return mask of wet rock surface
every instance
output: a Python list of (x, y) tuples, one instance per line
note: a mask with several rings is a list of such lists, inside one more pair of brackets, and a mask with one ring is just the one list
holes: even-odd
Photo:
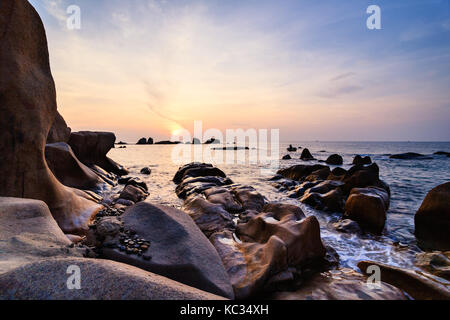
[[(289, 287), (295, 286), (295, 279), (299, 277), (302, 269), (313, 263), (324, 263), (326, 252), (321, 239), (319, 223), (315, 217), (306, 217), (300, 208), (292, 205), (277, 203), (268, 203), (267, 199), (250, 186), (223, 183), (226, 177), (207, 176), (210, 172), (219, 172), (215, 168), (205, 164), (193, 164), (181, 167), (175, 176), (174, 181), (179, 181), (177, 192), (179, 197), (185, 199), (182, 210), (190, 216), (209, 239), (219, 254), (230, 278), (237, 299), (246, 299), (262, 296), (280, 287)], [(197, 170), (206, 176), (192, 178), (185, 174), (190, 170), (195, 170), (196, 165), (203, 170)]]
[(428, 193), (421, 206), (415, 216), (415, 233), (420, 245), (426, 249), (446, 250), (450, 250), (450, 182), (449, 182), (435, 188)]
[[(379, 178), (379, 167), (375, 164), (365, 166), (361, 164), (356, 165), (348, 170), (338, 167), (331, 170), (330, 167), (319, 164), (312, 165), (297, 165), (282, 169), (277, 172), (277, 176), (272, 179), (272, 185), (282, 192), (288, 192), (290, 198), (298, 198), (300, 202), (308, 205), (317, 210), (334, 213), (341, 213), (343, 220), (351, 219), (359, 223), (361, 228), (378, 234), (383, 231), (386, 219), (386, 213), (389, 208), (390, 196), (390, 187)], [(337, 223), (335, 227), (348, 232), (357, 228), (344, 228), (343, 224)]]

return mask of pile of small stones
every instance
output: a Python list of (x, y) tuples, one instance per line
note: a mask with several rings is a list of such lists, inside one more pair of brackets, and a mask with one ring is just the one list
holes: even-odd
[(151, 243), (145, 239), (139, 237), (135, 232), (130, 230), (127, 230), (119, 236), (120, 243), (118, 247), (121, 252), (125, 252), (131, 255), (137, 255), (148, 261), (153, 257), (146, 252), (149, 250)]

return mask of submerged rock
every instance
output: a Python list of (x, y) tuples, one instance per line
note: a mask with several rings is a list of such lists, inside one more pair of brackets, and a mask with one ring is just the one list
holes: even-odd
[(428, 160), (433, 158), (421, 154), (410, 152), (408, 153), (406, 153), (394, 155), (390, 156), (390, 159), (409, 160)]
[(427, 195), (415, 216), (415, 234), (419, 241), (419, 243), (423, 248), (442, 250), (450, 250), (450, 181), (431, 190)]

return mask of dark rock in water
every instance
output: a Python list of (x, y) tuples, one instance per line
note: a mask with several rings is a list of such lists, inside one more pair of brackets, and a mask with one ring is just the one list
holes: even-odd
[(372, 164), (372, 161), (370, 157), (369, 156), (363, 157), (359, 155), (356, 155), (353, 161), (353, 165), (367, 165)]
[(363, 228), (378, 234), (381, 234), (384, 228), (386, 219), (386, 213), (389, 208), (389, 201), (390, 201), (388, 193), (384, 189), (373, 187), (367, 188), (356, 188), (352, 190), (350, 195), (346, 202), (344, 217), (356, 221)]
[(204, 193), (207, 201), (214, 204), (219, 204), (223, 206), (225, 210), (231, 213), (238, 213), (243, 211), (243, 207), (235, 198), (232, 192), (222, 187), (214, 187), (206, 190)]
[(143, 237), (151, 242), (151, 246), (147, 255), (152, 259), (147, 259), (134, 255), (127, 255), (119, 250), (104, 248), (103, 253), (104, 258), (118, 261), (133, 265), (148, 271), (159, 274), (188, 285), (232, 299), (234, 295), (228, 276), (225, 271), (220, 258), (214, 248), (208, 240), (200, 231), (189, 216), (183, 212), (174, 208), (149, 204), (150, 203), (140, 203), (126, 211), (122, 218), (125, 229), (134, 230), (139, 237)]
[(281, 159), (284, 160), (291, 160), (292, 159), (290, 155), (286, 155)]
[(209, 176), (205, 177), (191, 177), (184, 179), (182, 183), (179, 184), (176, 188), (176, 193), (179, 198), (184, 199), (191, 194), (195, 193), (198, 194), (210, 188), (215, 187), (229, 185), (233, 184), (233, 181), (228, 178), (217, 177), (213, 176)]
[(200, 139), (196, 138), (193, 138), (192, 143), (192, 144), (197, 145), (198, 145), (202, 144)]
[(442, 283), (435, 281), (430, 277), (426, 277), (415, 271), (390, 266), (372, 261), (363, 261), (357, 264), (361, 271), (368, 276), (372, 275), (372, 272), (368, 272), (369, 266), (376, 266), (380, 268), (381, 281), (392, 285), (404, 291), (415, 300), (450, 300), (450, 292), (447, 287)]
[(306, 161), (315, 160), (315, 158), (311, 155), (310, 151), (306, 148), (302, 151), (302, 154), (300, 158), (302, 160)]
[(349, 169), (342, 181), (345, 183), (342, 188), (345, 194), (350, 194), (351, 190), (355, 188), (363, 188), (371, 186), (379, 187), (385, 189), (390, 195), (389, 187), (383, 182), (379, 178), (379, 166), (375, 163), (369, 166), (355, 166)]
[(358, 223), (355, 221), (349, 219), (345, 219), (343, 220), (342, 220), (333, 224), (333, 226), (337, 231), (345, 233), (352, 233), (357, 234), (361, 233), (361, 229)]
[(289, 179), (297, 181), (303, 181), (306, 177), (312, 173), (322, 169), (328, 168), (327, 166), (321, 165), (296, 165), (291, 167), (284, 169), (278, 171), (277, 174)]
[(326, 166), (324, 168), (314, 171), (306, 177), (304, 179), (305, 181), (309, 181), (311, 182), (319, 180), (325, 180), (331, 173), (330, 167)]
[(97, 165), (109, 172), (112, 172), (120, 176), (127, 175), (129, 171), (106, 156), (109, 151), (114, 147), (116, 138), (113, 132), (96, 132), (84, 131), (82, 132), (72, 132), (68, 143), (79, 160), (83, 163), (89, 166), (92, 165)]
[(115, 144), (119, 145), (128, 145), (128, 143), (121, 141)]
[(287, 150), (289, 152), (297, 152), (298, 149), (294, 147), (293, 147), (291, 144)]
[(137, 145), (146, 145), (147, 143), (147, 139), (145, 138), (141, 138), (137, 143)]
[(266, 243), (240, 243), (236, 242), (231, 231), (224, 231), (211, 236), (210, 240), (221, 258), (229, 277), (235, 293), (235, 298), (239, 300), (249, 299), (257, 296), (264, 292), (266, 284), (270, 282), (271, 278), (288, 269), (287, 260), (287, 249), (282, 240), (275, 236), (271, 237)]
[(444, 155), (448, 157), (450, 157), (450, 152), (438, 151), (439, 152), (435, 152), (434, 155)]
[(149, 139), (148, 137), (147, 144), (149, 145), (153, 145), (154, 143), (154, 139), (150, 137)]
[(214, 138), (210, 138), (212, 139), (207, 140), (204, 144), (208, 145), (209, 144), (219, 144), (222, 142), (219, 140)]
[(199, 166), (201, 167), (188, 168), (190, 169), (185, 170), (184, 175), (183, 173), (182, 180), (183, 180), (189, 177), (194, 177), (192, 178), (199, 177), (207, 177), (214, 176), (219, 177), (226, 178), (226, 176), (224, 172), (217, 168), (213, 167)]
[(140, 173), (143, 174), (147, 175), (151, 175), (151, 171), (152, 172), (150, 168), (146, 167), (142, 169), (141, 169)]
[(157, 145), (174, 145), (181, 144), (181, 142), (179, 141), (161, 141), (159, 142), (154, 143)]
[(450, 250), (450, 181), (433, 189), (428, 193), (421, 206), (415, 216), (415, 234), (419, 241), (420, 246), (427, 249), (446, 250)]
[(326, 161), (327, 164), (332, 165), (341, 165), (343, 164), (343, 160), (342, 156), (341, 156), (337, 154), (332, 154), (334, 155), (329, 156), (327, 160)]
[(67, 187), (59, 182), (47, 166), (44, 153), (47, 138), (57, 116), (56, 90), (50, 67), (46, 34), (40, 17), (27, 0), (1, 0), (0, 5), (0, 107), (0, 173), (1, 179), (0, 196), (37, 199), (45, 202), (61, 228), (67, 233), (80, 235), (88, 231), (88, 223), (100, 207), (87, 193)]
[(327, 180), (339, 180), (339, 181), (343, 179), (347, 173), (347, 170), (344, 169), (340, 167), (337, 167), (333, 169), (330, 174), (327, 178)]
[(71, 130), (67, 125), (64, 119), (60, 114), (61, 113), (57, 112), (55, 119), (48, 135), (47, 140), (47, 144), (59, 143), (60, 142), (67, 143), (69, 140), (71, 132)]
[(50, 169), (60, 182), (69, 187), (80, 189), (94, 189), (104, 182), (95, 172), (83, 164), (77, 159), (69, 145), (62, 143), (48, 144), (46, 145), (45, 152), (47, 163)]
[(250, 150), (249, 149), (249, 147), (240, 147), (234, 146), (236, 147), (228, 147), (216, 148), (212, 148), (212, 150), (216, 150), (231, 151)]
[(133, 178), (131, 177), (122, 177), (118, 179), (118, 183), (122, 185), (124, 185)]
[(328, 300), (407, 300), (402, 291), (386, 283), (380, 283), (376, 290), (367, 285), (367, 279), (362, 275), (350, 269), (339, 269), (313, 275), (311, 278), (304, 282), (300, 288), (295, 291), (276, 292), (269, 298), (273, 300)]
[(136, 203), (143, 201), (148, 197), (148, 193), (144, 190), (138, 187), (131, 185), (126, 185), (126, 186), (120, 195), (120, 199), (128, 200), (132, 201)]
[(148, 191), (148, 188), (146, 183), (140, 179), (138, 178), (131, 178), (126, 180), (125, 185), (132, 185), (136, 187), (138, 187), (146, 191)]
[(173, 179), (173, 181), (175, 184), (179, 184), (182, 182), (185, 172), (190, 169), (194, 168), (205, 167), (210, 168), (214, 167), (210, 164), (201, 163), (197, 163), (193, 162), (195, 163), (190, 163), (183, 166), (179, 168), (175, 175)]
[(421, 154), (415, 153), (410, 152), (410, 153), (399, 154), (390, 156), (391, 159), (410, 160), (429, 160), (434, 158), (430, 157)]
[(300, 200), (301, 202), (306, 204), (312, 207), (317, 210), (332, 212), (343, 212), (344, 204), (344, 198), (342, 193), (339, 189), (335, 189), (325, 194), (316, 193), (307, 191), (304, 195)]

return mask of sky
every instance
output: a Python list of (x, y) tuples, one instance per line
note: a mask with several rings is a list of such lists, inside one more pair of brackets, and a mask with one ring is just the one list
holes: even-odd
[[(58, 109), (73, 130), (114, 131), (119, 141), (136, 142), (141, 136), (163, 141), (182, 129), (193, 131), (194, 120), (202, 120), (204, 129), (279, 129), (281, 141), (450, 141), (450, 0), (280, 0), (29, 0), (41, 16), (47, 31), (52, 71), (57, 87)], [(371, 4), (381, 8), (381, 30), (368, 30), (366, 23), (370, 15), (366, 11)], [(71, 4), (80, 7), (81, 29), (70, 30), (67, 26), (67, 9)]]

